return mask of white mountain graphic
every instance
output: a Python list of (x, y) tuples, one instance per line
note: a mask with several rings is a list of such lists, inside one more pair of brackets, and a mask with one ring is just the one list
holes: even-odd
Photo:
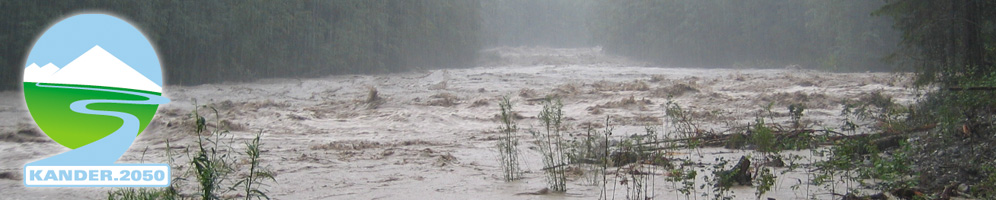
[(42, 82), (57, 71), (60, 69), (50, 62), (42, 67), (38, 67), (35, 63), (33, 63), (25, 69), (24, 74), (25, 74), (24, 78), (24, 82)]
[[(102, 48), (98, 44), (84, 53), (60, 69), (53, 65), (58, 71), (45, 78), (42, 73), (29, 75), (29, 72), (34, 64), (25, 69), (25, 82), (29, 82), (28, 76), (39, 76), (38, 81), (46, 83), (73, 84), (111, 87), (132, 89), (162, 93), (162, 87), (155, 83)], [(44, 72), (45, 67), (42, 67), (38, 72)]]

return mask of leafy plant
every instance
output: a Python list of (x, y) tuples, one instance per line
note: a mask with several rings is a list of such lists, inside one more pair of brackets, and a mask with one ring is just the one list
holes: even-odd
[(874, 179), (879, 181), (877, 189), (912, 188), (917, 184), (907, 177), (914, 177), (915, 175), (912, 170), (910, 157), (908, 153), (912, 152), (911, 147), (907, 142), (900, 142), (900, 149), (890, 152), (890, 155), (882, 155), (876, 154), (869, 157), (871, 161), (871, 166), (867, 167), (862, 167), (858, 169), (860, 176), (864, 178)]
[(586, 182), (587, 184), (596, 185), (600, 185), (604, 173), (603, 164), (608, 165), (606, 157), (608, 145), (605, 143), (606, 137), (602, 135), (612, 129), (608, 127), (606, 131), (601, 133), (588, 125), (586, 133), (582, 138), (571, 140), (567, 154), (569, 162), (573, 164), (577, 164), (577, 167), (584, 169)]
[(757, 117), (753, 126), (751, 134), (750, 142), (756, 146), (756, 150), (760, 152), (767, 153), (776, 153), (781, 149), (777, 143), (774, 130), (766, 125), (764, 118)]
[(654, 195), (655, 177), (654, 175), (659, 167), (668, 167), (670, 164), (667, 159), (662, 156), (660, 145), (656, 128), (651, 126), (646, 126), (644, 134), (634, 135), (626, 138), (620, 142), (619, 147), (613, 154), (613, 159), (620, 160), (619, 162), (613, 161), (617, 164), (629, 164), (621, 167), (624, 168), (623, 183), (627, 188), (627, 199), (651, 199)]
[(881, 93), (881, 91), (876, 91), (861, 97), (855, 102), (849, 101), (845, 101), (841, 114), (847, 118), (843, 127), (846, 130), (855, 130), (859, 125), (849, 119), (852, 117), (859, 120), (871, 120), (877, 122), (874, 126), (869, 127), (878, 128), (888, 132), (900, 132), (907, 129), (907, 123), (906, 119), (912, 114), (911, 110), (894, 102), (892, 98)]
[(973, 187), (972, 188), (972, 192), (982, 198), (991, 198), (996, 197), (996, 167), (991, 163), (983, 166), (983, 168), (986, 175), (985, 178)]
[(269, 197), (258, 187), (264, 183), (262, 181), (266, 179), (276, 182), (276, 180), (273, 173), (260, 167), (261, 162), (260, 157), (260, 139), (262, 135), (262, 131), (259, 131), (251, 142), (246, 142), (246, 148), (245, 152), (247, 157), (249, 157), (249, 161), (250, 167), (247, 175), (244, 180), (236, 183), (234, 187), (241, 185), (245, 185), (246, 200), (251, 200), (254, 196), (258, 199), (264, 198), (269, 199)]
[(777, 176), (773, 174), (771, 169), (767, 167), (762, 167), (757, 174), (758, 178), (755, 179), (756, 183), (756, 190), (755, 195), (760, 199), (762, 195), (771, 190), (776, 180)]
[[(713, 172), (711, 177), (707, 175), (705, 177), (706, 180), (710, 180), (712, 184), (704, 183), (699, 187), (703, 189), (707, 187), (711, 188), (712, 199), (731, 199), (735, 197), (730, 196), (730, 187), (737, 181), (733, 179), (737, 169), (725, 170), (726, 167), (729, 163), (729, 161), (722, 157), (715, 158), (716, 164), (712, 164), (712, 172)], [(702, 195), (708, 197), (707, 193)]]
[(503, 174), (504, 181), (510, 181), (518, 179), (521, 175), (519, 164), (518, 140), (515, 134), (517, 128), (512, 109), (512, 105), (508, 97), (505, 95), (499, 103), (500, 111), (500, 116), (501, 125), (499, 128), (500, 136), (496, 146), (499, 153), (499, 161)]
[[(236, 165), (238, 158), (228, 152), (235, 152), (231, 147), (235, 139), (227, 137), (228, 131), (221, 126), (217, 126), (212, 130), (208, 124), (207, 119), (197, 111), (200, 106), (196, 106), (191, 115), (194, 122), (194, 133), (199, 137), (192, 152), (188, 146), (185, 156), (190, 159), (183, 168), (189, 170), (173, 178), (169, 187), (158, 189), (136, 188), (120, 189), (108, 192), (108, 199), (183, 199), (185, 191), (182, 191), (186, 177), (193, 176), (199, 187), (195, 194), (201, 199), (207, 200), (220, 199), (222, 194), (233, 192), (237, 193), (241, 192), (245, 199), (269, 199), (262, 187), (265, 180), (276, 181), (273, 173), (262, 166), (261, 151), (261, 145), (262, 131), (256, 134), (254, 138), (246, 143), (245, 158), (249, 161), (247, 166)], [(171, 166), (175, 166), (175, 158), (171, 146), (171, 142), (166, 140), (168, 161)], [(209, 108), (214, 112), (216, 119), (216, 124), (221, 124), (220, 113), (213, 107), (203, 106)], [(243, 170), (247, 172), (246, 177), (236, 178), (232, 175)]]
[(789, 113), (791, 117), (792, 124), (794, 129), (798, 129), (803, 128), (801, 122), (801, 120), (804, 114), (805, 108), (806, 110), (805, 105), (801, 104), (792, 104), (788, 106)]
[(603, 142), (601, 148), (602, 154), (602, 159), (600, 160), (601, 168), (600, 173), (602, 181), (601, 182), (601, 190), (599, 199), (607, 199), (607, 186), (608, 182), (606, 173), (608, 168), (611, 164), (608, 158), (609, 150), (609, 141), (608, 139), (612, 134), (613, 129), (610, 123), (610, 117), (606, 116), (605, 124), (605, 128), (602, 133), (603, 137)]
[(563, 105), (560, 99), (557, 99), (548, 97), (544, 102), (543, 108), (538, 116), (544, 128), (545, 133), (530, 132), (539, 139), (540, 149), (543, 156), (543, 160), (544, 166), (543, 170), (546, 175), (549, 189), (555, 192), (562, 192), (566, 191), (566, 174), (568, 162), (568, 158), (565, 153), (565, 145), (562, 134), (563, 120)]
[(697, 138), (701, 132), (688, 111), (672, 100), (668, 99), (664, 106), (665, 110), (665, 115), (668, 119), (668, 124), (672, 130), (678, 134), (677, 137), (688, 138), (687, 146), (690, 150), (698, 147), (701, 142)]
[[(218, 190), (224, 189), (221, 184), (234, 170), (232, 162), (225, 153), (218, 153), (222, 135), (226, 135), (229, 131), (218, 127), (205, 137), (203, 132), (208, 130), (205, 118), (198, 113), (196, 108), (193, 112), (196, 123), (196, 133), (198, 137), (197, 148), (190, 162), (194, 167), (193, 172), (196, 177), (201, 190), (200, 195), (202, 200), (218, 199)], [(214, 112), (220, 125), (220, 115), (217, 109), (210, 107)], [(209, 136), (214, 136), (213, 140)]]
[(169, 189), (147, 188), (128, 188), (126, 189), (119, 189), (111, 191), (108, 191), (108, 200), (168, 200), (179, 199), (179, 195), (173, 190)]
[[(697, 175), (697, 170), (689, 168), (689, 169), (684, 168), (692, 163), (683, 164), (678, 168), (671, 169), (665, 180), (671, 182), (673, 187), (677, 189), (681, 194), (685, 195), (686, 199), (695, 192), (695, 179)], [(678, 183), (682, 185), (678, 188)], [(678, 199), (677, 195), (674, 199)]]

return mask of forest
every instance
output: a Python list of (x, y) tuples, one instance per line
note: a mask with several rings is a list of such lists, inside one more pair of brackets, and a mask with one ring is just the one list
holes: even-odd
[(885, 1), (833, 0), (779, 1), (775, 0), (737, 1), (730, 0), (686, 1), (675, 0), (641, 1), (550, 0), (545, 1), (503, 0), (459, 1), (317, 1), (299, 0), (282, 2), (256, 1), (215, 1), (211, 2), (165, 1), (141, 2), (110, 0), (77, 2), (53, 1), (11, 1), (0, 4), (5, 14), (0, 38), (8, 42), (0, 53), (0, 62), (4, 63), (0, 89), (16, 89), (20, 67), (33, 40), (51, 24), (72, 13), (103, 12), (120, 15), (144, 30), (159, 50), (169, 85), (191, 85), (229, 81), (246, 81), (260, 78), (297, 76), (312, 77), (334, 74), (380, 73), (427, 69), (473, 66), (477, 50), (487, 47), (532, 45), (558, 47), (602, 46), (608, 52), (641, 60), (676, 66), (720, 68), (732, 67), (765, 68), (795, 65), (830, 71), (889, 71), (910, 69), (888, 65), (886, 59), (899, 49), (900, 31), (891, 28), (892, 18), (872, 16)]
[(84, 12), (112, 13), (129, 20), (143, 31), (158, 48), (167, 85), (190, 85), (228, 81), (245, 81), (271, 77), (313, 77), (335, 74), (398, 72), (408, 70), (463, 66), (470, 65), (479, 46), (479, 3), (475, 1), (376, 1), (358, 0), (336, 1), (213, 1), (209, 2), (187, 1), (133, 1), (99, 0), (74, 2), (66, 1), (7, 1), (0, 3), (0, 8), (5, 13), (0, 38), (7, 42), (0, 53), (0, 60), (3, 64), (0, 89), (16, 89), (23, 60), (34, 39), (52, 23), (70, 14)]

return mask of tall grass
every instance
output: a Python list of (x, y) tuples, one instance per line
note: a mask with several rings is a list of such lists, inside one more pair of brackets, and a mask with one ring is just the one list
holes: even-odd
[(695, 149), (702, 143), (697, 138), (702, 133), (689, 111), (682, 107), (676, 102), (669, 98), (664, 106), (665, 115), (668, 123), (667, 124), (674, 134), (678, 138), (689, 138), (685, 146), (689, 149)]
[(609, 142), (608, 138), (612, 135), (613, 128), (610, 124), (610, 120), (609, 116), (606, 116), (605, 129), (602, 133), (603, 137), (602, 136), (603, 142), (601, 146), (602, 156), (600, 160), (601, 168), (599, 174), (601, 177), (601, 188), (600, 195), (599, 199), (607, 199), (607, 184), (608, 184), (606, 172), (607, 172), (610, 160), (608, 157), (609, 153)]
[(150, 188), (128, 188), (126, 189), (121, 189), (110, 191), (108, 193), (108, 200), (167, 200), (180, 199), (179, 195), (173, 190), (168, 189)]
[[(165, 200), (180, 199), (188, 199), (195, 196), (200, 199), (207, 200), (222, 199), (222, 196), (230, 195), (243, 197), (247, 200), (254, 199), (270, 199), (261, 187), (266, 179), (276, 182), (274, 174), (262, 166), (260, 144), (262, 135), (262, 131), (256, 134), (253, 139), (245, 143), (246, 147), (245, 154), (248, 166), (240, 165), (238, 161), (243, 158), (232, 154), (234, 138), (228, 137), (229, 130), (221, 126), (221, 116), (216, 108), (205, 106), (213, 111), (217, 120), (213, 130), (208, 124), (206, 118), (198, 113), (197, 105), (191, 116), (195, 123), (194, 132), (198, 138), (193, 151), (188, 147), (184, 155), (189, 159), (185, 166), (176, 166), (170, 140), (166, 140), (168, 163), (175, 168), (188, 169), (177, 177), (173, 178), (169, 187), (156, 189), (144, 188), (137, 189), (133, 188), (115, 190), (108, 192), (108, 200), (119, 199), (161, 199)], [(198, 187), (196, 192), (187, 193), (184, 183), (190, 176), (194, 176)], [(232, 175), (244, 170), (249, 174), (240, 178)]]
[[(224, 189), (221, 184), (234, 170), (231, 159), (227, 159), (229, 150), (220, 148), (231, 148), (226, 146), (218, 146), (222, 140), (223, 135), (227, 135), (230, 132), (217, 125), (214, 130), (209, 130), (205, 118), (198, 113), (196, 108), (193, 112), (196, 122), (196, 133), (198, 137), (197, 148), (189, 164), (194, 165), (193, 172), (197, 179), (197, 182), (200, 187), (200, 196), (202, 200), (219, 199), (216, 193), (223, 193), (218, 191)], [(221, 118), (217, 109), (210, 107), (215, 114), (216, 118)], [(205, 130), (210, 132), (206, 137), (204, 134)], [(224, 150), (220, 154), (219, 150)], [(221, 119), (217, 119), (219, 123)]]
[(265, 170), (260, 166), (261, 162), (260, 155), (260, 139), (263, 131), (259, 131), (256, 135), (250, 142), (246, 142), (246, 149), (245, 151), (246, 155), (249, 159), (249, 163), (250, 167), (247, 176), (241, 181), (235, 184), (235, 186), (244, 185), (244, 191), (247, 200), (254, 198), (260, 199), (265, 198), (270, 199), (260, 187), (265, 179), (269, 179), (276, 182), (274, 175), (271, 171)]
[[(593, 128), (589, 123), (585, 134), (581, 139), (576, 138), (572, 139), (569, 143), (567, 155), (569, 162), (576, 165), (578, 168), (583, 170), (583, 174), (582, 178), (585, 184), (596, 186), (602, 184), (603, 175), (605, 171), (603, 165), (608, 165), (606, 157), (608, 151), (604, 134), (610, 131), (600, 132)], [(612, 129), (607, 125), (606, 130)]]
[(562, 131), (563, 125), (563, 105), (560, 99), (551, 98), (547, 98), (544, 102), (543, 108), (538, 116), (544, 127), (545, 133), (539, 133), (533, 132), (531, 133), (539, 139), (540, 149), (543, 156), (544, 170), (550, 191), (557, 192), (566, 192), (566, 173), (568, 162), (568, 158), (565, 154), (565, 145), (563, 141)]
[(513, 114), (512, 105), (508, 97), (505, 95), (499, 103), (500, 111), (500, 117), (501, 125), (499, 128), (500, 135), (497, 145), (496, 145), (499, 152), (499, 161), (503, 174), (504, 181), (511, 181), (520, 178), (521, 174), (521, 170), (519, 164), (518, 139), (516, 138), (517, 126)]

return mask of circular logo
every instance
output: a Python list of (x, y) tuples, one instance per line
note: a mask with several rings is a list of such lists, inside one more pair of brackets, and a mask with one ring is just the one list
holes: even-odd
[[(124, 20), (105, 14), (80, 14), (65, 19), (48, 28), (35, 43), (31, 49), (25, 65), (23, 87), (25, 101), (33, 119), (44, 133), (63, 146), (74, 149), (93, 143), (115, 133), (131, 134), (131, 139), (146, 128), (160, 104), (169, 100), (162, 97), (162, 74), (159, 59), (151, 43), (139, 30)], [(127, 149), (133, 141), (128, 141), (122, 148)], [(123, 141), (110, 144), (120, 146)], [(117, 159), (119, 155), (107, 155)]]

